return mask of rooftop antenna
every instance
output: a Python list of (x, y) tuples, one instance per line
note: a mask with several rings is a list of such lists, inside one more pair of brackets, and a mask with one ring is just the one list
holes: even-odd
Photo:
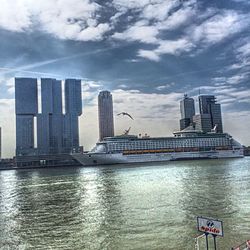
[(199, 87), (199, 95), (201, 95), (201, 89)]

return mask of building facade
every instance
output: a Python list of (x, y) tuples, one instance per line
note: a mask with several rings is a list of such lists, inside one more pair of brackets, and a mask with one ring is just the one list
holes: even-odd
[(66, 152), (77, 152), (81, 150), (81, 148), (79, 145), (79, 117), (82, 113), (82, 99), (81, 84), (81, 80), (75, 79), (66, 79), (65, 82), (65, 114), (63, 120), (63, 146)]
[(99, 138), (100, 142), (103, 138), (107, 137), (111, 137), (114, 136), (114, 128), (113, 109), (113, 102), (111, 93), (108, 91), (101, 91), (98, 96), (98, 108), (99, 128)]
[(211, 124), (212, 128), (215, 128), (216, 126), (216, 131), (220, 133), (223, 133), (222, 117), (221, 112), (221, 105), (217, 103), (215, 96), (211, 95), (203, 95), (199, 96), (199, 105), (200, 113), (201, 115), (206, 114), (210, 116)]
[[(16, 155), (21, 156), (39, 154), (56, 154), (80, 151), (81, 147), (79, 147), (79, 131), (78, 118), (82, 113), (81, 84), (81, 80), (71, 79), (67, 79), (65, 82), (65, 114), (63, 113), (62, 92), (62, 82), (55, 79), (47, 78), (41, 78), (41, 113), (38, 113), (38, 96), (37, 79), (29, 78), (15, 78), (16, 122)], [(34, 141), (35, 125), (37, 125), (37, 148), (35, 148)], [(37, 124), (33, 124), (36, 116)]]
[(15, 102), (16, 124), (16, 155), (31, 155), (35, 154), (34, 135), (34, 118), (38, 112), (38, 108), (37, 79), (31, 78), (15, 78)]
[(2, 130), (0, 126), (0, 160), (2, 157)]
[(189, 126), (190, 126), (193, 121), (193, 117), (195, 114), (195, 110), (194, 99), (189, 97), (185, 94), (183, 99), (180, 102), (180, 109), (181, 115), (180, 126), (180, 130), (182, 130)]
[(195, 129), (203, 132), (211, 132), (212, 127), (211, 118), (210, 114), (198, 114), (194, 116), (193, 117), (193, 121), (195, 125)]
[(37, 145), (39, 154), (57, 154), (63, 152), (62, 144), (63, 140), (63, 124), (62, 101), (62, 89), (61, 82), (55, 79), (47, 78), (41, 78), (41, 99), (42, 113), (37, 116)]

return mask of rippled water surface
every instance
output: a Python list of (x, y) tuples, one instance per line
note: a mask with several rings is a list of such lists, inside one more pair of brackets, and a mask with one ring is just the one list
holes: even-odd
[[(109, 166), (96, 168), (62, 168), (10, 171), (0, 171), (0, 249), (124, 249), (194, 249), (194, 238), (198, 233), (196, 227), (196, 216), (201, 215), (221, 219), (224, 223), (224, 238), (217, 238), (218, 249), (227, 249), (250, 238), (250, 158), (230, 160), (184, 161), (160, 164), (142, 165), (122, 165), (118, 167)], [(204, 240), (200, 240), (200, 245), (204, 246)]]

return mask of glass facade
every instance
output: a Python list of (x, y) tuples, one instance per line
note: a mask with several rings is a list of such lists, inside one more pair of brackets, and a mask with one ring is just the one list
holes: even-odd
[(34, 117), (38, 114), (37, 87), (37, 80), (33, 78), (15, 78), (15, 102), (16, 124), (16, 155), (31, 155), (35, 153), (34, 144)]
[(80, 151), (79, 140), (79, 127), (78, 118), (82, 113), (82, 101), (81, 84), (81, 80), (73, 79), (66, 79), (65, 82), (65, 113), (63, 123), (63, 145), (65, 152), (76, 152)]
[(99, 139), (100, 141), (104, 139), (103, 138), (107, 137), (111, 137), (114, 136), (114, 128), (113, 109), (113, 102), (111, 93), (108, 91), (103, 91), (99, 93), (98, 98), (98, 108), (99, 128)]
[[(41, 107), (42, 113), (38, 114), (38, 97), (37, 80), (32, 78), (16, 78), (15, 81), (16, 117), (16, 155), (48, 154), (69, 153), (73, 151), (80, 151), (79, 139), (78, 116), (82, 114), (81, 81), (74, 79), (67, 79), (65, 82), (65, 110), (66, 114), (63, 114), (62, 103), (62, 88), (61, 81), (49, 78), (41, 78)], [(37, 117), (37, 151), (34, 147), (34, 117)]]
[(41, 98), (42, 114), (39, 114), (37, 120), (37, 134), (38, 154), (57, 154), (63, 152), (62, 144), (63, 136), (63, 128), (62, 121), (63, 123), (62, 104), (62, 89), (61, 82), (55, 79), (47, 78), (43, 78), (41, 81)]
[(78, 115), (76, 116), (80, 116), (82, 113), (82, 101), (81, 84), (81, 80), (75, 79), (66, 79), (65, 82), (65, 113), (68, 114), (68, 113)]
[(34, 116), (32, 115), (16, 115), (16, 155), (32, 155), (35, 153), (34, 144)]
[(211, 95), (203, 95), (199, 96), (199, 102), (200, 114), (203, 115), (207, 114), (210, 115), (211, 123), (211, 127), (214, 128), (216, 127), (216, 131), (220, 133), (223, 133), (222, 118), (221, 113), (221, 109), (220, 104), (216, 103), (216, 100), (215, 96)]
[(193, 117), (195, 114), (195, 110), (194, 99), (192, 98), (190, 98), (186, 95), (185, 94), (183, 100), (180, 101), (180, 109), (181, 115), (180, 126), (180, 130), (182, 130), (188, 127), (192, 122)]

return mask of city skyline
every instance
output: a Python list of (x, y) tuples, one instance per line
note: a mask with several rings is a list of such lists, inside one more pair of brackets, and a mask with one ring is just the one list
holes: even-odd
[(243, 144), (250, 145), (248, 124), (250, 123), (250, 89), (249, 70), (250, 46), (249, 15), (250, 5), (248, 0), (197, 1), (193, 0), (154, 1), (124, 0), (101, 1), (75, 0), (73, 4), (62, 1), (52, 2), (47, 0), (39, 1), (34, 5), (30, 0), (24, 0), (19, 6), (15, 0), (5, 4), (0, 11), (2, 18), (0, 22), (0, 83), (1, 87), (0, 100), (0, 125), (2, 129), (2, 144), (3, 158), (14, 155), (15, 136), (14, 95), (14, 77), (53, 78), (59, 79), (72, 78), (82, 79), (82, 93), (84, 105), (84, 113), (80, 119), (80, 143), (89, 149), (98, 140), (97, 97), (99, 91), (107, 89), (112, 92), (114, 100), (114, 114), (125, 110), (137, 118), (131, 121), (115, 116), (116, 133), (121, 133), (131, 125), (131, 133), (147, 133), (153, 136), (169, 135), (179, 127), (179, 103), (184, 93), (194, 97), (197, 111), (197, 97), (199, 93), (215, 95), (221, 104), (223, 117), (223, 130), (231, 134)]

